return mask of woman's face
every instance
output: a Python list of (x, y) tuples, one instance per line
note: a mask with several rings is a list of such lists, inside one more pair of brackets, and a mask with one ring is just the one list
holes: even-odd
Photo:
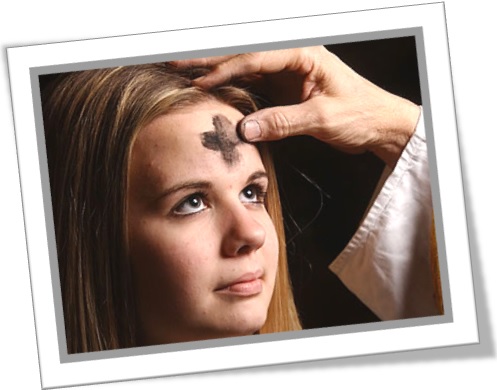
[(264, 205), (268, 181), (260, 156), (255, 146), (243, 142), (236, 136), (235, 125), (244, 116), (234, 108), (215, 101), (210, 101), (157, 118), (139, 132), (132, 151), (129, 180), (127, 221), (130, 250), (137, 303), (140, 343), (145, 344), (158, 344), (253, 334), (265, 323), (267, 311), (274, 287), (278, 255), (278, 243), (275, 229)]

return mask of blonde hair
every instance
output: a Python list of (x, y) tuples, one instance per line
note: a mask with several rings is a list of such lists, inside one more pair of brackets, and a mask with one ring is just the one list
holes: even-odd
[[(230, 86), (220, 87), (208, 92), (192, 86), (191, 79), (198, 75), (197, 71), (181, 72), (163, 63), (101, 69), (61, 74), (42, 91), (42, 104), (50, 181), (68, 353), (74, 353), (131, 347), (136, 346), (136, 318), (128, 253), (126, 219), (128, 176), (131, 150), (138, 131), (160, 115), (210, 99), (216, 99), (236, 108), (245, 115), (257, 109), (254, 100), (244, 90)], [(259, 333), (269, 333), (301, 329), (293, 298), (287, 265), (284, 230), (275, 170), (266, 146), (262, 145), (260, 149), (262, 160), (270, 179), (266, 205), (279, 237), (280, 257), (274, 293), (269, 307), (267, 321)]]

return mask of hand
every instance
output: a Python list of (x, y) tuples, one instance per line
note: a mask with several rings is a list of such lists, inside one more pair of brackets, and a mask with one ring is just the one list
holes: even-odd
[(180, 61), (174, 62), (178, 66), (201, 66), (210, 68), (210, 73), (193, 81), (195, 84), (206, 89), (238, 78), (247, 77), (257, 86), (262, 87), (267, 95), (279, 106), (260, 110), (245, 117), (240, 124), (240, 132), (249, 142), (275, 140), (296, 135), (310, 135), (336, 148), (351, 153), (372, 152), (393, 168), (415, 129), (420, 111), (418, 106), (407, 100), (387, 92), (360, 76), (338, 58), (323, 47), (311, 47), (307, 48), (272, 51)]

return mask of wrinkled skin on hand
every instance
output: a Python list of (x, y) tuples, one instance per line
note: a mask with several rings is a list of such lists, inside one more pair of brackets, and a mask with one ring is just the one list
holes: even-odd
[(373, 152), (389, 166), (394, 166), (414, 131), (419, 117), (420, 109), (414, 103), (381, 89), (358, 74), (323, 46), (262, 52), (179, 61), (174, 63), (178, 67), (199, 66), (210, 68), (210, 72), (193, 82), (203, 88), (208, 88), (242, 78), (271, 99), (278, 106), (263, 109), (245, 117), (239, 125), (242, 136), (249, 142), (276, 140), (297, 135), (307, 135), (312, 136), (340, 150), (352, 153)]

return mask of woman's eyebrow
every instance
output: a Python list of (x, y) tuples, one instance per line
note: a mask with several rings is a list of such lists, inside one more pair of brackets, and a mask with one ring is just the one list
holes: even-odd
[(199, 189), (209, 189), (212, 187), (212, 183), (211, 183), (207, 181), (184, 181), (186, 182), (182, 182), (178, 183), (162, 192), (159, 198), (164, 198), (169, 196), (176, 192), (184, 190)]
[(268, 179), (268, 174), (264, 171), (262, 169), (251, 174), (247, 180), (247, 183), (249, 183), (258, 179), (263, 178)]

